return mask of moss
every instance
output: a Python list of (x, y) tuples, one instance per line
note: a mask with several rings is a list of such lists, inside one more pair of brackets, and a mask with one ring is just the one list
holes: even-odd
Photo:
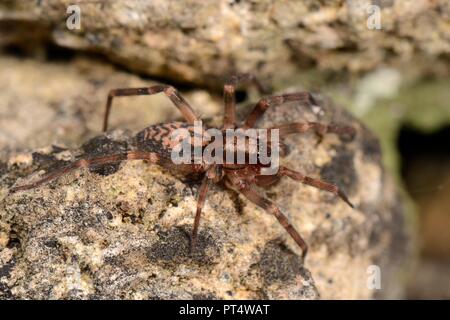
[(400, 159), (397, 149), (397, 136), (401, 126), (407, 124), (425, 132), (430, 132), (438, 129), (445, 125), (450, 124), (450, 79), (441, 79), (432, 81), (421, 81), (408, 86), (403, 87), (395, 97), (378, 101), (362, 119), (377, 135), (380, 140), (383, 153), (384, 165), (396, 176), (399, 182)]
[(368, 113), (364, 115), (362, 119), (370, 129), (374, 131), (379, 139), (383, 157), (383, 163), (386, 168), (398, 178), (399, 168), (399, 158), (396, 147), (396, 136), (401, 124), (395, 113), (389, 104), (376, 104)]
[(403, 117), (403, 122), (407, 123), (417, 128), (426, 132), (434, 131), (445, 125), (450, 125), (450, 78), (445, 79), (427, 80), (422, 81), (402, 90), (395, 101), (401, 104), (405, 109), (405, 114)]

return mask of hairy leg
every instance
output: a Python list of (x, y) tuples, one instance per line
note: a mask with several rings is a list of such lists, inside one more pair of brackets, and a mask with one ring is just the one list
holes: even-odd
[(248, 186), (246, 186), (238, 190), (248, 199), (255, 204), (262, 208), (267, 212), (275, 216), (278, 221), (293, 239), (302, 250), (302, 256), (304, 260), (308, 250), (308, 246), (302, 237), (290, 223), (287, 218), (275, 204), (266, 198), (260, 195), (252, 188)]
[(197, 240), (199, 224), (200, 222), (201, 214), (206, 198), (209, 187), (210, 179), (206, 174), (204, 178), (203, 178), (201, 186), (199, 190), (197, 202), (197, 208), (194, 222), (192, 234), (191, 239), (191, 253), (195, 248)]
[(106, 131), (108, 127), (108, 121), (113, 99), (115, 97), (130, 96), (151, 95), (156, 94), (162, 92), (172, 101), (174, 105), (178, 108), (185, 119), (189, 124), (193, 124), (198, 119), (190, 105), (187, 102), (178, 92), (176, 89), (171, 86), (165, 85), (155, 85), (150, 87), (136, 88), (130, 88), (114, 89), (109, 92), (107, 101), (106, 108), (103, 125), (103, 131)]
[(226, 129), (235, 127), (236, 119), (236, 107), (235, 94), (236, 88), (240, 83), (249, 82), (253, 83), (261, 94), (266, 92), (266, 90), (258, 80), (251, 74), (239, 74), (233, 76), (228, 80), (224, 86), (224, 109), (223, 128)]
[(354, 206), (349, 200), (347, 196), (336, 186), (323, 181), (306, 176), (300, 173), (285, 167), (280, 167), (278, 174), (281, 176), (287, 176), (294, 180), (298, 181), (302, 183), (316, 188), (330, 192), (338, 196), (352, 208), (354, 208)]
[(112, 163), (124, 160), (147, 160), (152, 163), (157, 163), (159, 160), (159, 155), (155, 153), (144, 152), (138, 151), (130, 151), (111, 155), (101, 156), (89, 158), (80, 159), (59, 169), (50, 172), (40, 179), (32, 183), (14, 187), (10, 189), (9, 193), (35, 188), (47, 182), (60, 177), (63, 175), (80, 168), (87, 168), (94, 165), (100, 165)]
[(247, 117), (242, 127), (243, 129), (252, 128), (255, 124), (258, 119), (262, 116), (269, 107), (275, 107), (282, 104), (286, 102), (294, 101), (298, 101), (306, 104), (311, 106), (316, 104), (312, 96), (309, 92), (301, 92), (297, 93), (293, 93), (267, 97), (260, 100), (256, 105), (252, 111)]
[(352, 138), (355, 134), (355, 130), (353, 127), (345, 126), (338, 125), (333, 123), (328, 125), (315, 122), (306, 122), (302, 123), (298, 122), (296, 123), (292, 123), (284, 124), (276, 126), (269, 128), (269, 130), (275, 129), (279, 129), (279, 137), (283, 138), (287, 135), (295, 133), (304, 133), (311, 130), (321, 135), (328, 133), (332, 133), (336, 134), (340, 136), (348, 136)]

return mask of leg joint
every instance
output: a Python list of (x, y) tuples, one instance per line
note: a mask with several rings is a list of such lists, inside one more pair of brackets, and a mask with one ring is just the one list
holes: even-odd
[(165, 94), (169, 97), (174, 95), (176, 91), (176, 89), (172, 86), (164, 86), (164, 90), (163, 88)]

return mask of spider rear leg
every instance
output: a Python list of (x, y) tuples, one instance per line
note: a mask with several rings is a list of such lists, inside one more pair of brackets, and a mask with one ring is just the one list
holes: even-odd
[(223, 128), (226, 129), (230, 128), (234, 128), (236, 123), (236, 105), (235, 94), (236, 88), (240, 83), (249, 82), (253, 83), (256, 87), (260, 94), (266, 93), (267, 91), (257, 79), (254, 75), (250, 74), (239, 74), (233, 76), (228, 80), (224, 86), (224, 106), (225, 106), (223, 122)]
[(129, 96), (151, 95), (156, 94), (162, 92), (171, 100), (174, 105), (178, 108), (185, 119), (189, 124), (194, 124), (194, 121), (198, 120), (198, 119), (190, 105), (188, 103), (181, 95), (176, 89), (171, 86), (165, 85), (154, 85), (154, 86), (138, 88), (130, 88), (114, 89), (109, 92), (107, 100), (105, 113), (103, 125), (103, 131), (106, 131), (108, 127), (108, 121), (113, 99), (114, 97)]
[(300, 182), (307, 185), (326, 191), (330, 192), (341, 198), (345, 202), (352, 208), (355, 208), (353, 204), (349, 200), (345, 193), (335, 185), (316, 179), (306, 176), (296, 171), (290, 169), (286, 167), (280, 167), (278, 174), (281, 176), (286, 176), (292, 179)]
[(315, 122), (297, 122), (293, 123), (283, 124), (276, 126), (270, 128), (269, 130), (278, 129), (279, 131), (279, 137), (283, 138), (287, 135), (295, 133), (304, 133), (308, 131), (312, 130), (316, 133), (321, 137), (327, 133), (332, 133), (336, 134), (341, 137), (349, 137), (351, 140), (355, 134), (355, 128), (348, 126), (343, 126), (335, 124), (328, 124), (328, 125)]
[(293, 239), (302, 250), (302, 258), (304, 259), (308, 251), (308, 247), (305, 241), (297, 231), (291, 224), (287, 218), (275, 204), (266, 198), (258, 194), (253, 188), (247, 186), (239, 189), (239, 191), (249, 200), (269, 213), (275, 216), (278, 221)]
[(65, 174), (77, 169), (82, 168), (88, 168), (92, 166), (98, 165), (102, 165), (116, 162), (124, 160), (147, 160), (152, 163), (157, 163), (159, 160), (159, 156), (157, 153), (153, 153), (138, 151), (129, 151), (126, 152), (110, 155), (88, 158), (80, 159), (59, 169), (50, 172), (40, 179), (32, 183), (19, 186), (11, 188), (9, 192), (12, 193), (19, 191), (35, 188), (45, 183), (58, 178)]

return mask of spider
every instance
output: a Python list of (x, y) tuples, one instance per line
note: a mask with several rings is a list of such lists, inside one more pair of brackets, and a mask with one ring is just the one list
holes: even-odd
[[(238, 165), (234, 163), (210, 164), (200, 163), (174, 164), (170, 157), (173, 146), (170, 136), (173, 131), (182, 128), (192, 131), (194, 122), (199, 120), (192, 108), (173, 86), (160, 84), (148, 87), (113, 89), (108, 95), (103, 125), (104, 133), (108, 128), (108, 121), (113, 100), (116, 97), (144, 95), (151, 95), (159, 93), (164, 93), (178, 109), (186, 122), (176, 121), (152, 125), (139, 132), (134, 138), (134, 147), (121, 153), (83, 157), (61, 168), (49, 172), (38, 180), (24, 185), (15, 186), (10, 189), (10, 193), (34, 188), (78, 168), (84, 168), (115, 163), (125, 160), (145, 160), (152, 164), (157, 164), (171, 171), (185, 175), (194, 174), (204, 175), (198, 193), (196, 210), (191, 239), (191, 251), (195, 248), (202, 210), (211, 183), (223, 182), (226, 188), (230, 189), (242, 194), (250, 201), (274, 216), (301, 249), (303, 259), (307, 256), (308, 246), (298, 231), (294, 228), (280, 208), (272, 201), (258, 193), (255, 186), (265, 188), (277, 182), (281, 177), (285, 176), (307, 185), (333, 193), (347, 203), (350, 207), (355, 208), (345, 194), (335, 185), (307, 176), (281, 165), (275, 175), (264, 175), (260, 172), (268, 166), (259, 162), (252, 164), (248, 162)], [(246, 83), (255, 85), (260, 93), (264, 93), (265, 89), (257, 79), (251, 74), (240, 74), (229, 77), (224, 86), (224, 105), (223, 126), (218, 130), (224, 131), (228, 129), (240, 128), (244, 129), (253, 128), (258, 120), (268, 108), (273, 108), (287, 102), (295, 101), (308, 106), (317, 105), (310, 93), (306, 92), (289, 93), (261, 98), (243, 122), (239, 124), (236, 118), (236, 103), (235, 92), (238, 85)], [(342, 135), (349, 134), (352, 138), (356, 132), (352, 127), (312, 122), (295, 122), (286, 124), (281, 124), (264, 130), (278, 129), (281, 140), (290, 134), (313, 131), (320, 135), (331, 133)], [(281, 141), (280, 147), (284, 146)]]

